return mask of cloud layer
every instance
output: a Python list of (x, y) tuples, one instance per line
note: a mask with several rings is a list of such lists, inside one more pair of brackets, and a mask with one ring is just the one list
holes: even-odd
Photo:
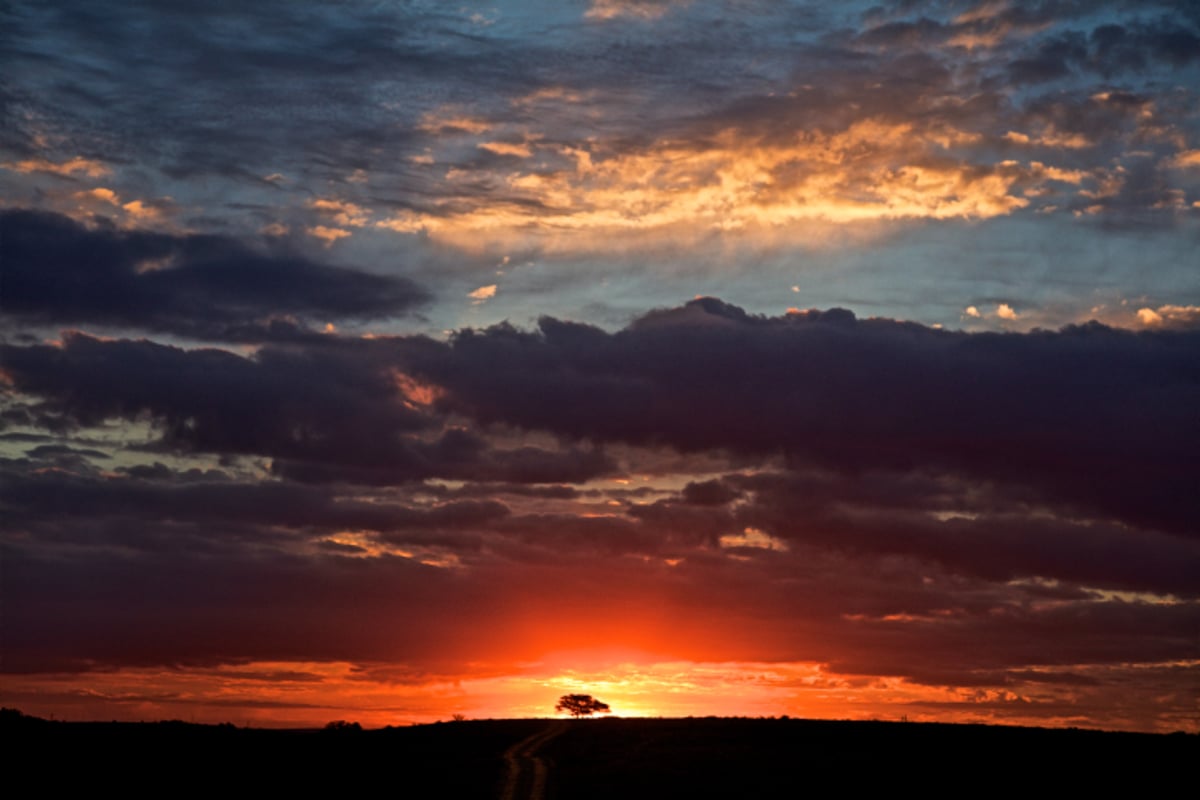
[(0, 211), (0, 245), (5, 271), (5, 312), (27, 323), (58, 325), (88, 324), (147, 330), (215, 340), (271, 338), (272, 331), (291, 332), (306, 321), (383, 318), (408, 313), (430, 297), (410, 280), (321, 264), (282, 252), (259, 251), (235, 239), (220, 236), (182, 235), (121, 230), (104, 223), (90, 229), (62, 215), (24, 210)]
[[(682, 659), (820, 663), (840, 674), (885, 675), (931, 687), (1026, 686), (1030, 670), (1068, 671), (1195, 660), (1200, 558), (1189, 444), (1197, 440), (1194, 330), (1127, 332), (1098, 325), (1022, 334), (960, 334), (835, 310), (762, 318), (711, 298), (648, 314), (616, 333), (546, 317), (535, 332), (506, 326), (462, 331), (445, 343), (417, 336), (268, 345), (252, 356), (72, 335), (53, 345), (7, 346), (4, 356), (14, 407), (35, 428), (99, 433), (105, 427), (149, 422), (151, 438), (137, 447), (153, 458), (216, 458), (210, 470), (115, 464), (102, 451), (38, 444), (8, 463), (3, 502), (18, 537), (8, 542), (11, 669), (31, 671), (289, 659), (439, 664), (460, 659), (502, 662), (613, 641)], [(64, 608), (90, 608), (63, 630)]]
[(6, 706), (88, 718), (244, 714), (272, 724), (547, 713), (558, 693), (603, 690), (621, 713), (747, 713), (1029, 722), (1158, 730), (1194, 729), (1200, 658), (1200, 549), (1195, 452), (1200, 439), (1200, 272), (1200, 13), (1191, 2), (501, 2), (477, 8), (433, 4), (129, 3), (112, 8), (17, 1), (0, 17), (0, 504), (4, 573)]

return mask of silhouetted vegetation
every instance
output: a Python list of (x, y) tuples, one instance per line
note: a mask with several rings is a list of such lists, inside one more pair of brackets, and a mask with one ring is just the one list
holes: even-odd
[(88, 797), (103, 787), (118, 790), (121, 796), (175, 794), (179, 785), (205, 797), (260, 792), (269, 796), (326, 792), (333, 796), (376, 793), (381, 785), (395, 786), (398, 797), (426, 797), (435, 795), (419, 787), (437, 787), (437, 797), (489, 798), (504, 775), (503, 752), (513, 743), (545, 727), (546, 720), (501, 720), (355, 730), (338, 726), (331, 734), (325, 728), (279, 730), (172, 722), (134, 723), (49, 721), (7, 711), (0, 717), (0, 739), (5, 742), (5, 764), (11, 775), (23, 776), (56, 793), (76, 790)]
[[(1032, 787), (1079, 792), (1109, 786), (1116, 776), (1137, 778), (1139, 796), (1168, 796), (1171, 783), (1190, 779), (1200, 756), (1200, 735), (1161, 735), (975, 725), (714, 718), (689, 719), (605, 719), (593, 724), (571, 725), (538, 752), (552, 768), (549, 777), (551, 799), (623, 798), (787, 797), (856, 790), (920, 787), (924, 793), (976, 794), (982, 785), (1028, 794)], [(16, 783), (55, 791), (117, 789), (124, 794), (163, 793), (165, 774), (173, 783), (201, 793), (298, 792), (374, 793), (383, 785), (394, 786), (399, 797), (497, 797), (505, 775), (503, 753), (513, 744), (547, 728), (549, 720), (475, 720), (327, 735), (326, 729), (268, 730), (175, 721), (150, 723), (54, 722), (4, 709), (0, 711), (0, 736), (6, 744), (6, 764)]]
[(607, 713), (611, 710), (608, 705), (586, 694), (569, 694), (561, 697), (555, 707), (556, 711), (570, 713), (573, 717), (578, 718), (596, 713)]
[(347, 734), (362, 733), (362, 728), (360, 723), (343, 720), (336, 720), (328, 723), (323, 729), (326, 733), (343, 735)]

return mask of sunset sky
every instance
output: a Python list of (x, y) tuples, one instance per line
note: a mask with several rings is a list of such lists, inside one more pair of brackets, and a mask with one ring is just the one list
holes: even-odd
[(556, 0), (484, 3), (14, 0), (0, 7), (0, 704), (55, 719), (174, 719), (279, 726), (352, 719), (368, 727), (466, 717), (550, 716), (560, 694), (593, 693), (620, 715), (727, 715), (966, 721), (1200, 733), (1200, 3), (1119, 0), (794, 2), (755, 0)]

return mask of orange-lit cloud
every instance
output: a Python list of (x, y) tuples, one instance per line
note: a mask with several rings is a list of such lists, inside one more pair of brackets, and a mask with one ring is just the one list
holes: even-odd
[(69, 176), (79, 173), (95, 178), (102, 177), (111, 174), (111, 169), (101, 161), (76, 157), (63, 162), (53, 162), (46, 159), (28, 159), (13, 163), (7, 163), (0, 165), (7, 169), (22, 173), (44, 172), (63, 176)]
[(326, 246), (330, 246), (339, 240), (351, 236), (350, 231), (335, 227), (320, 225), (308, 227), (307, 231), (310, 235), (323, 241)]
[(310, 201), (308, 205), (312, 209), (329, 218), (338, 225), (346, 227), (361, 227), (367, 224), (367, 212), (359, 206), (350, 202), (333, 199), (318, 198)]
[(102, 187), (98, 187), (93, 189), (78, 193), (75, 195), (81, 199), (91, 198), (112, 205), (120, 205), (120, 201), (116, 193), (110, 189)]
[(687, 5), (691, 0), (592, 0), (591, 4), (585, 15), (586, 19), (601, 20), (608, 20), (624, 17), (629, 17), (647, 20), (657, 19), (663, 16), (674, 6)]
[(1181, 168), (1191, 168), (1200, 167), (1200, 149), (1193, 149), (1179, 153), (1171, 162), (1173, 166)]
[(786, 542), (775, 538), (758, 528), (748, 527), (741, 532), (734, 534), (727, 534), (720, 537), (719, 542), (723, 548), (754, 548), (770, 550), (787, 550)]
[(953, 19), (954, 24), (965, 24), (990, 20), (1002, 12), (1007, 10), (1010, 6), (1007, 0), (985, 0), (978, 3), (973, 7), (962, 12)]
[(1156, 308), (1144, 307), (1137, 310), (1136, 315), (1139, 323), (1147, 327), (1197, 324), (1200, 320), (1200, 306), (1167, 304)]
[(1090, 176), (1086, 171), (1065, 169), (1046, 165), (1038, 161), (1032, 161), (1029, 166), (1031, 176), (1036, 179), (1054, 181), (1078, 185)]
[(947, 44), (972, 50), (978, 48), (996, 48), (1012, 37), (1032, 34), (1049, 26), (1048, 21), (1040, 21), (1033, 17), (1024, 20), (1017, 15), (1012, 14), (1013, 6), (1008, 0), (985, 0), (953, 17)]
[(135, 200), (123, 204), (122, 207), (130, 217), (136, 220), (141, 221), (155, 220), (161, 217), (161, 209), (147, 204), (140, 200)]
[(426, 225), (422, 220), (421, 216), (413, 212), (405, 210), (396, 214), (389, 218), (375, 223), (376, 227), (399, 233), (418, 233), (426, 230)]
[(1069, 149), (1079, 149), (1093, 146), (1094, 142), (1080, 133), (1072, 133), (1066, 134), (1056, 131), (1053, 127), (1049, 127), (1036, 134), (1032, 135), (1016, 131), (1008, 131), (1003, 137), (1010, 142), (1024, 146), (1051, 147)]
[(518, 106), (526, 106), (544, 102), (551, 103), (565, 102), (570, 103), (578, 103), (588, 98), (588, 93), (562, 86), (552, 86), (539, 89), (521, 97), (516, 98), (513, 103)]
[(424, 115), (418, 127), (419, 130), (434, 134), (449, 132), (476, 134), (482, 134), (492, 128), (492, 123), (483, 119), (460, 113), (456, 113), (453, 108), (447, 108), (439, 112), (431, 112)]
[(71, 196), (81, 202), (81, 207), (75, 210), (75, 216), (80, 216), (80, 212), (100, 208), (102, 214), (107, 215), (117, 208), (124, 212), (125, 222), (136, 225), (141, 224), (161, 222), (167, 213), (174, 205), (172, 198), (166, 197), (148, 201), (137, 199), (125, 202), (115, 190), (105, 187), (97, 187), (92, 189), (76, 192)]
[(406, 404), (413, 408), (428, 407), (432, 405), (444, 395), (443, 391), (436, 385), (422, 381), (397, 370), (392, 373), (395, 383)]
[(493, 284), (480, 287), (468, 293), (468, 295), (476, 304), (481, 303), (494, 297), (497, 291), (497, 285)]
[(522, 158), (529, 158), (532, 152), (527, 144), (520, 144), (497, 141), (493, 142), (485, 142), (478, 145), (479, 148), (498, 155), (505, 155), (514, 156)]
[[(914, 218), (941, 219), (979, 219), (1009, 214), (1030, 202), (1013, 190), (1016, 184), (1050, 180), (1078, 182), (1084, 174), (1051, 168), (1037, 162), (1026, 167), (1011, 161), (984, 167), (949, 158), (947, 148), (975, 141), (978, 135), (944, 126), (922, 128), (910, 123), (867, 118), (837, 132), (805, 131), (788, 142), (760, 140), (729, 129), (707, 143), (662, 140), (643, 150), (611, 151), (598, 147), (561, 148), (559, 155), (568, 162), (555, 169), (516, 170), (493, 177), (507, 187), (507, 197), (460, 198), (440, 211), (405, 211), (377, 224), (401, 232), (425, 231), (466, 247), (487, 241), (532, 238), (547, 246), (564, 249), (588, 246), (616, 232), (651, 233), (683, 226), (694, 232), (774, 231), (783, 236), (790, 227), (803, 222), (847, 223)], [(447, 179), (465, 178), (467, 174), (453, 169)]]

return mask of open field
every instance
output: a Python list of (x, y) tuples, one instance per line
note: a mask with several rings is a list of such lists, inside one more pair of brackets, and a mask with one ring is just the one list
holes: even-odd
[(986, 726), (767, 719), (602, 719), (565, 722), (540, 719), (468, 721), (366, 731), (312, 731), (249, 729), (182, 723), (51, 723), (6, 712), (2, 721), (10, 774), (33, 774), (44, 786), (115, 787), (128, 791), (166, 791), (185, 784), (211, 790), (369, 792), (384, 786), (398, 797), (501, 797), (519, 782), (518, 797), (531, 796), (529, 774), (514, 783), (505, 756), (516, 745), (549, 729), (555, 732), (527, 753), (548, 767), (548, 778), (541, 782), (548, 798), (791, 797), (824, 788), (913, 787), (943, 792), (970, 789), (963, 782), (1026, 788), (1033, 783), (1072, 787), (1102, 785), (1117, 777), (1135, 778), (1147, 796), (1167, 787), (1172, 776), (1187, 776), (1200, 760), (1200, 737)]

